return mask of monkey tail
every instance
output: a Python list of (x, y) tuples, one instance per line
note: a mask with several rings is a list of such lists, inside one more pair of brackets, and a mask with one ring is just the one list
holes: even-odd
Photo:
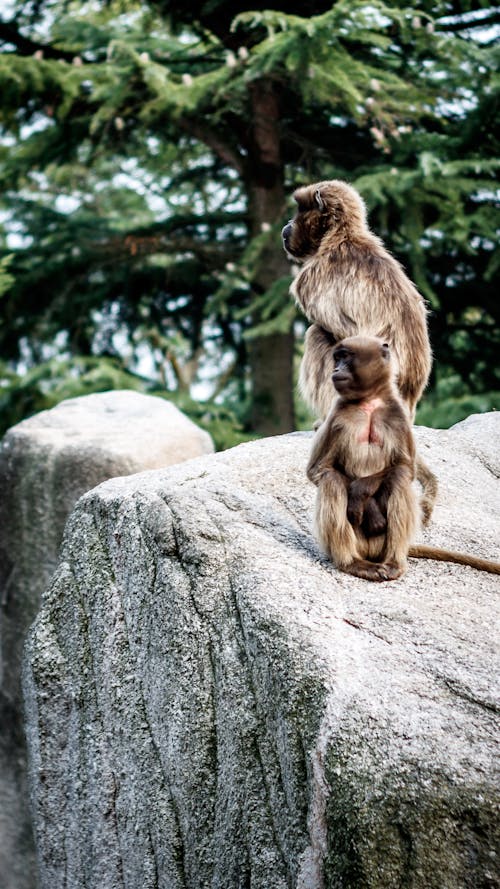
[(408, 557), (421, 558), (436, 560), (447, 561), (469, 566), (479, 570), (494, 574), (500, 574), (500, 563), (495, 562), (476, 557), (468, 554), (440, 549), (436, 547), (424, 545), (418, 545), (409, 547)]

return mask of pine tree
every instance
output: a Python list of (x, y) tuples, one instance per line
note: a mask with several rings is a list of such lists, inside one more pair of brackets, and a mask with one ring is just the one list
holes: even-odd
[[(372, 212), (372, 224), (407, 267), (433, 307), (432, 330), (441, 363), (467, 377), (472, 388), (494, 388), (489, 354), (494, 350), (494, 324), (492, 234), (494, 227), (491, 196), (498, 155), (491, 137), (481, 132), (487, 112), (495, 111), (495, 57), (488, 36), (496, 21), (492, 7), (470, 11), (467, 3), (422, 3), (418, 10), (396, 3), (358, 2), (275, 4), (275, 10), (256, 10), (242, 3), (129, 2), (61, 6), (57, 12), (41, 3), (19, 4), (11, 21), (0, 23), (0, 81), (4, 135), (1, 176), (5, 191), (6, 231), (16, 220), (21, 240), (5, 242), (15, 283), (2, 301), (4, 320), (0, 340), (5, 358), (36, 364), (55, 355), (103, 357), (133, 371), (146, 344), (155, 365), (150, 373), (169, 388), (187, 394), (197, 373), (218, 372), (214, 392), (228, 404), (248, 405), (247, 428), (267, 434), (293, 429), (294, 308), (289, 298), (290, 268), (280, 244), (279, 231), (291, 210), (286, 198), (300, 182), (333, 176), (348, 179), (361, 189)], [(470, 354), (485, 358), (470, 375)]]

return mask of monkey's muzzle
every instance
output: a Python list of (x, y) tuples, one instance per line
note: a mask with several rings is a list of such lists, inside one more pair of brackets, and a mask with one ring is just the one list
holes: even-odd
[(282, 228), (282, 235), (283, 243), (286, 250), (288, 247), (288, 242), (291, 235), (292, 229), (292, 222), (290, 221)]
[(350, 375), (340, 372), (334, 372), (331, 379), (335, 387), (340, 394), (348, 388), (351, 381)]

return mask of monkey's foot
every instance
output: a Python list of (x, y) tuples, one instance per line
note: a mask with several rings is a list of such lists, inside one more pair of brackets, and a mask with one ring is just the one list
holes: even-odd
[(395, 562), (385, 562), (378, 565), (378, 566), (386, 575), (385, 579), (389, 580), (393, 580), (397, 579), (401, 577), (405, 574), (406, 570), (406, 564), (402, 565)]
[(397, 579), (403, 575), (404, 571), (404, 567), (391, 562), (381, 563), (375, 563), (364, 560), (356, 560), (349, 565), (342, 568), (343, 571), (350, 574), (367, 580), (379, 582)]

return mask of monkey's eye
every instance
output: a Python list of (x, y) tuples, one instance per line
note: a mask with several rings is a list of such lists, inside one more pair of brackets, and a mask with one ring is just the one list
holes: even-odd
[(348, 355), (347, 351), (343, 349), (341, 349), (334, 353), (334, 360), (335, 364), (345, 361), (347, 359)]

